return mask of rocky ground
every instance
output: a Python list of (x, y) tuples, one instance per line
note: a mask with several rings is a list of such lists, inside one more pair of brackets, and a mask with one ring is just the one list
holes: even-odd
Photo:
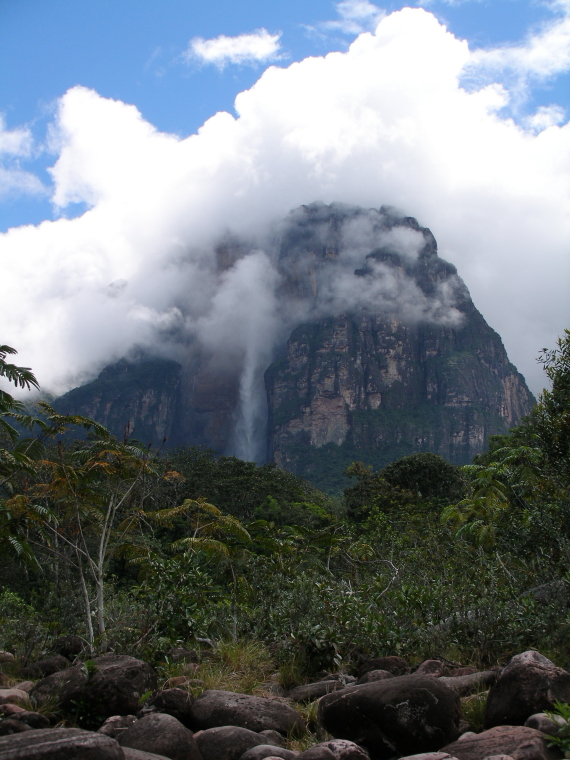
[[(555, 702), (570, 703), (570, 674), (534, 650), (515, 655), (505, 667), (486, 671), (449, 666), (438, 660), (427, 660), (412, 672), (406, 661), (396, 656), (371, 659), (361, 663), (356, 675), (328, 674), (317, 681), (285, 691), (276, 681), (266, 684), (265, 697), (209, 688), (194, 698), (191, 686), (197, 682), (186, 675), (167, 680), (159, 689), (157, 672), (148, 664), (133, 657), (109, 654), (71, 665), (72, 651), (65, 651), (27, 666), (28, 680), (0, 691), (0, 760), (157, 760), (335, 760), (391, 760), (397, 758), (424, 760), (556, 760), (564, 755), (547, 737), (565, 730), (565, 720), (549, 718), (544, 712), (554, 709)], [(316, 742), (301, 751), (295, 739), (307, 735), (308, 704), (315, 704)], [(60, 715), (80, 715), (96, 730), (62, 727)], [(470, 708), (476, 702), (481, 708), (479, 722)], [(10, 661), (11, 653), (0, 653), (0, 661)], [(53, 706), (51, 718), (46, 705)]]

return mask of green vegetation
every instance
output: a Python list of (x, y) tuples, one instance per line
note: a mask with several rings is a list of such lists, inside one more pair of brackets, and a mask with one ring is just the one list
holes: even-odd
[[(490, 450), (462, 469), (429, 452), (405, 456), (374, 471), (369, 463), (353, 462), (337, 476), (353, 480), (340, 499), (332, 499), (299, 478), (269, 465), (260, 466), (195, 448), (184, 448), (165, 456), (133, 440), (117, 441), (101, 426), (86, 418), (59, 414), (43, 403), (32, 417), (5, 391), (1, 397), (0, 588), (0, 647), (15, 652), (24, 664), (46, 652), (62, 634), (80, 634), (91, 652), (109, 651), (138, 655), (160, 666), (164, 679), (191, 674), (191, 665), (169, 662), (167, 651), (180, 644), (200, 648), (197, 639), (211, 638), (215, 647), (210, 659), (203, 658), (194, 691), (214, 685), (259, 693), (271, 677), (289, 685), (324, 671), (353, 666), (364, 656), (401, 654), (414, 661), (439, 655), (463, 664), (494, 665), (523, 648), (538, 647), (563, 666), (570, 662), (570, 331), (542, 358), (553, 388), (544, 392), (532, 414), (515, 430), (491, 440)], [(31, 371), (4, 363), (12, 348), (0, 347), (0, 374), (14, 383), (36, 385)], [(472, 725), (480, 725), (484, 696), (463, 705)], [(76, 426), (88, 432), (87, 440), (72, 440)]]

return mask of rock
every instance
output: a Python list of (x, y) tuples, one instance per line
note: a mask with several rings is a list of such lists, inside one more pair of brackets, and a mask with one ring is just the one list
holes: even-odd
[(331, 750), (323, 744), (317, 744), (298, 755), (298, 760), (335, 760), (335, 756)]
[(27, 692), (16, 688), (11, 688), (9, 689), (0, 689), (0, 705), (11, 703), (15, 700), (26, 700), (28, 696)]
[(166, 655), (170, 661), (175, 662), (189, 662), (196, 663), (199, 661), (199, 657), (198, 653), (194, 650), (188, 650), (183, 647), (175, 647), (166, 652)]
[(394, 675), (388, 671), (384, 670), (373, 670), (366, 673), (360, 678), (358, 679), (357, 684), (368, 683), (370, 682), (384, 680), (388, 678), (394, 678)]
[(104, 655), (93, 660), (96, 670), (89, 678), (82, 665), (77, 665), (38, 681), (31, 691), (31, 696), (42, 699), (49, 696), (57, 696), (63, 709), (73, 709), (73, 703), (81, 699), (88, 700), (93, 712), (98, 711), (103, 718), (119, 715), (135, 714), (139, 709), (139, 698), (146, 692), (156, 689), (157, 677), (155, 671), (150, 665), (132, 657), (117, 655)]
[(448, 673), (447, 671), (444, 675), (448, 677), (458, 677), (466, 675), (470, 675), (479, 672), (475, 667), (468, 666), (466, 667), (459, 667), (447, 668)]
[(15, 688), (21, 690), (27, 693), (29, 693), (33, 687), (35, 682), (30, 680), (29, 680), (16, 684)]
[(457, 760), (456, 758), (452, 758), (448, 753), (444, 752), (432, 752), (430, 753), (421, 753), (414, 755), (410, 755), (400, 759), (401, 760)]
[(275, 730), (284, 735), (294, 731), (303, 732), (305, 728), (304, 722), (299, 714), (295, 709), (288, 705), (273, 699), (218, 690), (207, 690), (198, 697), (192, 707), (192, 717), (195, 727), (202, 729), (207, 729), (222, 726), (238, 726), (257, 732), (266, 729)]
[(32, 730), (31, 727), (26, 724), (16, 720), (12, 717), (0, 721), (0, 736), (6, 736), (14, 734)]
[(122, 748), (124, 755), (124, 760), (171, 760), (164, 756), (144, 751), (126, 747)]
[(513, 760), (512, 756), (508, 755), (501, 754), (499, 755), (493, 755), (489, 756), (486, 758), (483, 759), (485, 760)]
[(44, 678), (55, 673), (65, 670), (71, 666), (71, 662), (62, 655), (57, 654), (50, 657), (39, 660), (23, 668), (23, 673), (30, 678), (37, 679)]
[(145, 710), (149, 709), (158, 712), (171, 715), (179, 721), (187, 728), (192, 729), (193, 725), (191, 708), (195, 700), (193, 696), (185, 690), (177, 688), (173, 688), (160, 691), (155, 694), (149, 702)]
[(459, 741), (466, 740), (476, 736), (479, 735), (475, 732), (471, 731), (467, 731), (463, 733), (462, 733), (460, 737), (456, 740)]
[(324, 680), (313, 683), (307, 684), (293, 688), (288, 692), (287, 697), (296, 702), (308, 702), (313, 701), (331, 692), (341, 690), (346, 687), (342, 681), (334, 680)]
[(266, 738), (255, 732), (247, 729), (229, 725), (200, 731), (194, 736), (203, 760), (239, 760), (243, 754), (252, 748), (263, 744), (268, 745)]
[(527, 719), (524, 725), (527, 727), (533, 728), (540, 731), (545, 734), (556, 735), (561, 728), (568, 725), (567, 721), (560, 716), (555, 716), (551, 717), (543, 713), (536, 713)]
[(146, 716), (139, 720), (119, 736), (121, 746), (142, 750), (156, 754), (165, 756), (171, 760), (202, 760), (198, 747), (191, 732), (172, 716), (164, 713), (155, 713)]
[(10, 703), (6, 703), (0, 706), (0, 714), (6, 717), (22, 712), (25, 712), (25, 708), (23, 708), (15, 704)]
[(260, 688), (264, 691), (269, 693), (275, 696), (282, 697), (286, 696), (287, 693), (283, 686), (279, 683), (271, 682), (267, 682), (262, 684)]
[(116, 738), (126, 731), (129, 728), (137, 721), (137, 717), (134, 715), (117, 715), (107, 718), (100, 728), (99, 727), (98, 732), (111, 737)]
[(358, 668), (357, 677), (360, 678), (366, 673), (375, 670), (383, 670), (388, 672), (395, 676), (399, 676), (407, 674), (411, 671), (407, 661), (398, 656), (386, 656), (388, 657), (372, 658), (363, 661)]
[(337, 760), (370, 760), (368, 753), (364, 749), (353, 742), (340, 739), (335, 739), (314, 746), (323, 746), (330, 750), (336, 759)]
[(124, 760), (124, 755), (120, 746), (114, 739), (97, 733), (71, 728), (57, 728), (51, 729), (29, 730), (22, 734), (0, 737), (0, 760)]
[(259, 732), (259, 734), (264, 738), (266, 743), (276, 746), (283, 747), (285, 746), (285, 740), (283, 736), (278, 732), (274, 730), (267, 729)]
[(515, 656), (502, 671), (497, 681), (490, 689), (486, 705), (485, 718), (485, 727), (490, 728), (500, 725), (522, 726), (531, 715), (553, 709), (555, 701), (570, 702), (570, 673), (556, 666), (537, 652), (531, 651)]
[(16, 659), (12, 653), (6, 651), (0, 650), (0, 663), (5, 663), (12, 662)]
[(441, 661), (437, 660), (427, 660), (422, 662), (414, 672), (417, 675), (432, 675), (436, 677), (443, 676), (446, 669), (445, 665)]
[(438, 678), (413, 674), (351, 687), (343, 691), (326, 695), (319, 701), (318, 718), (321, 725), (336, 738), (347, 739), (365, 747), (375, 760), (410, 754), (418, 750), (426, 752), (439, 750), (447, 742), (457, 737), (460, 717), (458, 696)]
[(64, 636), (57, 639), (52, 646), (52, 650), (56, 653), (70, 660), (73, 660), (87, 650), (88, 646), (86, 642), (79, 636)]
[(547, 741), (542, 733), (534, 729), (522, 726), (498, 726), (469, 738), (463, 738), (442, 748), (442, 750), (456, 757), (460, 760), (483, 760), (488, 757), (505, 754), (516, 760), (555, 760), (563, 755), (556, 749), (547, 747)]
[(24, 711), (13, 714), (12, 718), (21, 722), (33, 729), (42, 729), (50, 727), (50, 721), (46, 716), (40, 713), (32, 711), (25, 711)]
[(248, 750), (241, 756), (241, 760), (264, 760), (268, 757), (276, 757), (281, 758), (284, 760), (295, 760), (298, 754), (290, 750), (273, 745), (265, 744), (261, 744), (253, 747)]
[(446, 676), (442, 676), (439, 680), (450, 688), (461, 697), (469, 695), (481, 691), (482, 687), (486, 687), (490, 686), (496, 682), (499, 674), (495, 669), (488, 671), (482, 671), (467, 675), (450, 677)]
[(169, 688), (176, 688), (180, 686), (185, 685), (190, 681), (190, 676), (186, 675), (182, 675), (180, 676), (176, 676), (171, 678), (167, 680), (165, 685)]

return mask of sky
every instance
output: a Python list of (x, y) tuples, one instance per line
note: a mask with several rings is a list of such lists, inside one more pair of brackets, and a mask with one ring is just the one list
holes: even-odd
[[(373, 4), (367, 0), (264, 2), (156, 0), (0, 0), (0, 253), (5, 288), (0, 310), (4, 341), (19, 349), (19, 361), (33, 367), (44, 389), (57, 394), (84, 381), (138, 345), (179, 357), (188, 339), (222, 341), (203, 338), (211, 325), (240, 345), (243, 355), (269, 362), (278, 331), (266, 327), (281, 320), (267, 293), (278, 286), (269, 251), (262, 248), (269, 229), (292, 208), (317, 200), (375, 207), (391, 204), (433, 230), (442, 256), (456, 265), (483, 315), (502, 337), (510, 357), (537, 393), (545, 380), (535, 357), (570, 325), (570, 0), (430, 0)], [(244, 236), (259, 246), (250, 259), (220, 279), (213, 266), (215, 242), (227, 232)]]

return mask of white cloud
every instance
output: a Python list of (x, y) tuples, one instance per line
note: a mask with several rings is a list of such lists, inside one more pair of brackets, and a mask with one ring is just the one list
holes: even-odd
[[(53, 138), (60, 154), (52, 171), (57, 205), (85, 201), (91, 208), (80, 217), (9, 230), (0, 237), (3, 285), (0, 313), (4, 341), (18, 348), (21, 363), (34, 368), (43, 386), (59, 393), (140, 344), (183, 358), (184, 340), (208, 334), (209, 346), (229, 335), (232, 352), (254, 362), (267, 361), (276, 333), (287, 325), (273, 310), (272, 240), (267, 244), (261, 232), (301, 203), (342, 201), (370, 208), (390, 203), (433, 229), (443, 257), (456, 264), (485, 318), (501, 334), (512, 359), (537, 390), (544, 376), (533, 360), (541, 346), (550, 346), (570, 321), (568, 286), (570, 279), (570, 124), (543, 123), (541, 130), (523, 128), (500, 114), (508, 93), (497, 83), (469, 93), (460, 84), (464, 69), (473, 59), (466, 42), (456, 39), (425, 10), (408, 8), (383, 18), (375, 33), (362, 33), (346, 52), (308, 58), (285, 68), (269, 67), (252, 88), (236, 97), (237, 117), (218, 112), (186, 140), (156, 131), (134, 107), (77, 86), (62, 96)], [(258, 252), (219, 278), (213, 243), (227, 231), (257, 239)], [(241, 387), (245, 405), (259, 378), (250, 363)], [(349, 298), (351, 283), (339, 279), (335, 298)]]
[(0, 200), (16, 197), (22, 195), (36, 195), (45, 194), (46, 190), (39, 179), (34, 175), (21, 169), (17, 159), (30, 157), (32, 150), (33, 140), (29, 128), (22, 128), (11, 130), (6, 129), (4, 117), (0, 113), (0, 162)]
[(212, 39), (195, 38), (190, 41), (188, 49), (185, 54), (186, 60), (196, 60), (206, 64), (212, 64), (222, 69), (229, 64), (250, 64), (263, 63), (274, 60), (278, 57), (280, 50), (280, 33), (272, 35), (266, 29), (262, 28), (250, 33), (232, 37), (221, 35)]
[(306, 26), (307, 30), (323, 37), (331, 33), (339, 33), (354, 36), (368, 30), (373, 30), (386, 14), (384, 10), (366, 0), (343, 0), (335, 4), (335, 9), (339, 18), (318, 23), (314, 26)]

